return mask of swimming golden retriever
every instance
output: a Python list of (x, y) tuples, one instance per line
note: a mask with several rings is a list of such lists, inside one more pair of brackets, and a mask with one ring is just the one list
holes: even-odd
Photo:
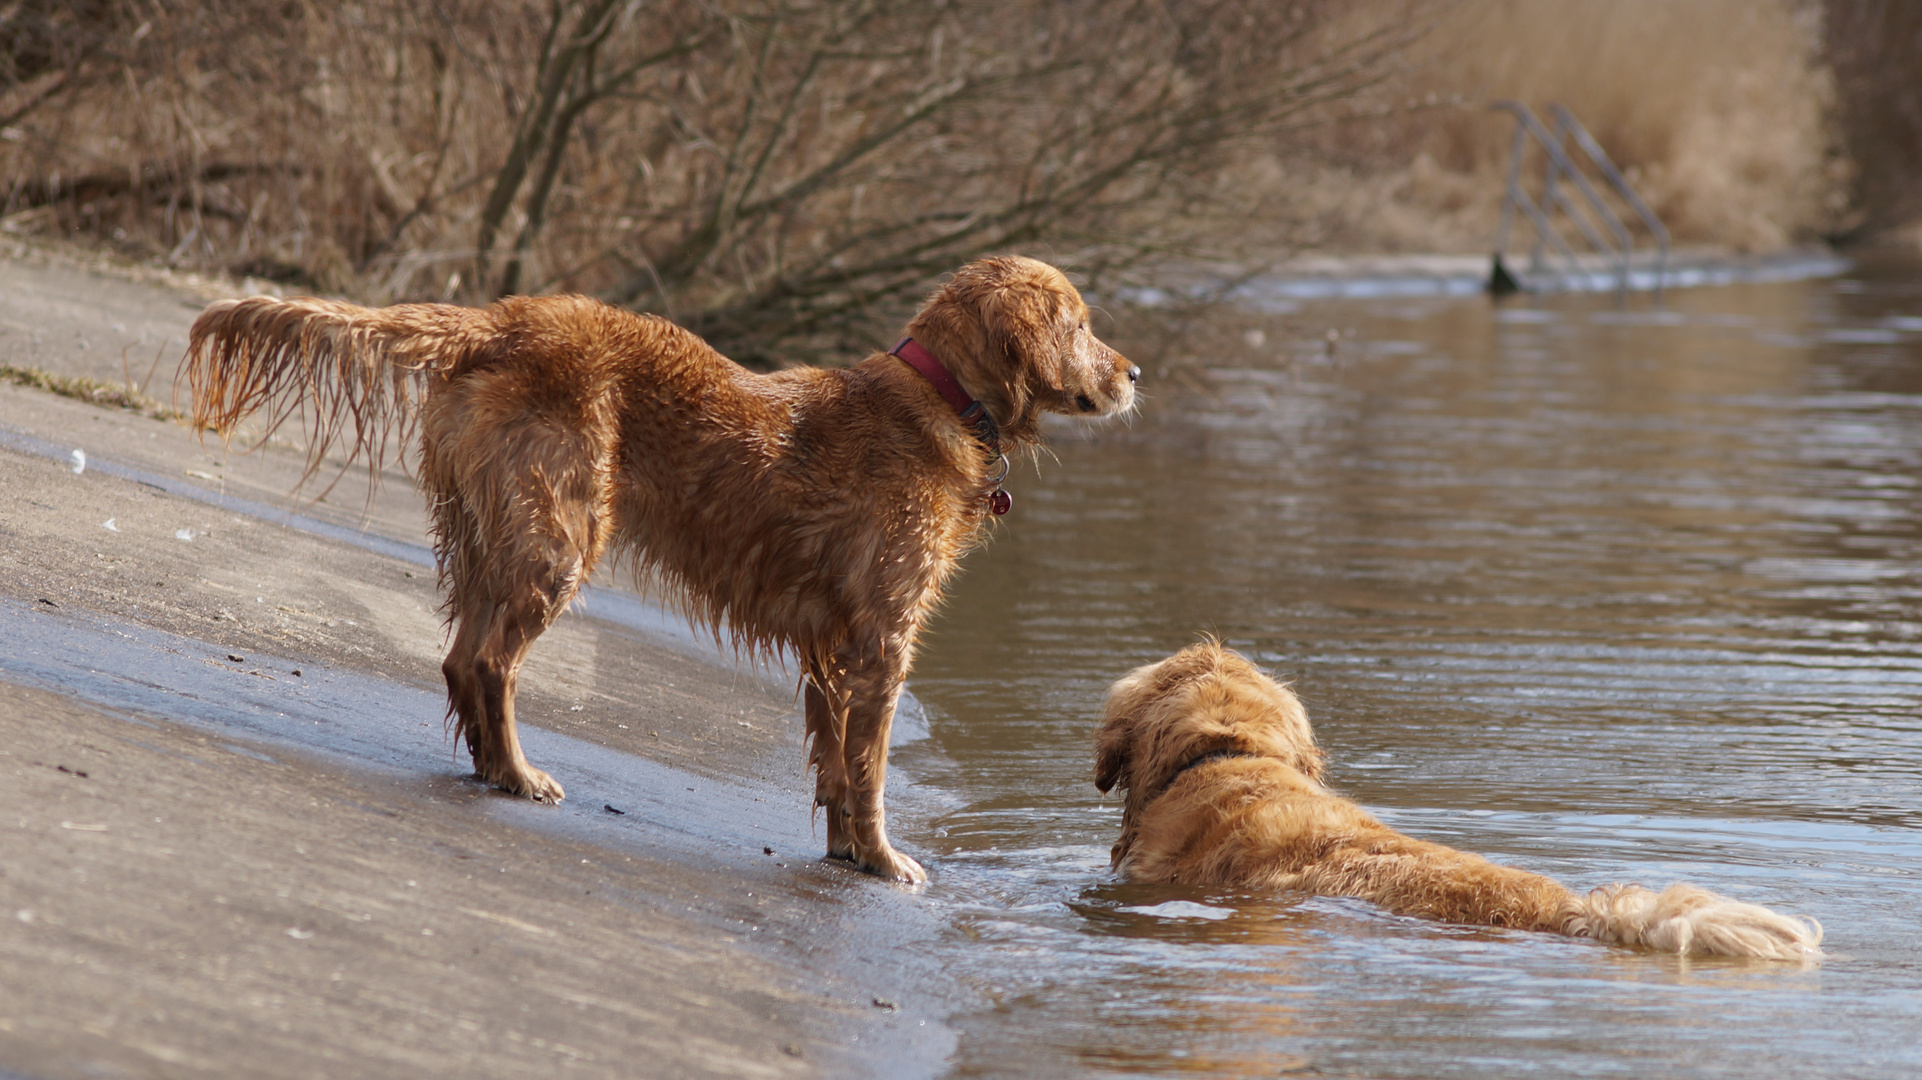
[(882, 802), (890, 725), (922, 626), (989, 515), (1006, 510), (1004, 454), (1036, 443), (1041, 412), (1103, 417), (1131, 409), (1138, 369), (1092, 334), (1084, 301), (1059, 270), (1028, 258), (999, 257), (969, 263), (936, 290), (906, 327), (909, 339), (846, 370), (746, 371), (676, 324), (574, 296), (505, 298), (484, 309), (422, 303), (371, 309), (326, 300), (259, 297), (211, 304), (194, 324), (183, 370), (192, 388), (195, 424), (229, 435), (241, 420), (264, 409), (269, 432), (298, 414), (309, 434), (310, 472), (330, 446), (378, 466), (395, 424), (403, 441), (419, 431), (419, 482), (428, 496), (452, 642), (443, 667), (455, 729), (469, 747), (479, 779), (535, 800), (560, 800), (563, 787), (525, 760), (516, 734), (515, 679), (529, 650), (610, 549), (661, 575), (692, 615), (753, 650), (791, 649), (800, 661), (816, 804), (827, 811), (827, 854), (898, 881), (924, 881), (923, 869), (888, 843)]
[(1324, 760), (1299, 699), (1238, 654), (1209, 640), (1132, 672), (1113, 685), (1097, 740), (1096, 784), (1104, 793), (1118, 785), (1126, 790), (1122, 833), (1113, 848), (1114, 868), (1133, 881), (1285, 889), (1365, 899), (1395, 913), (1457, 923), (1536, 930), (1685, 954), (1794, 959), (1817, 957), (1822, 927), (1687, 885), (1674, 885), (1659, 893), (1615, 884), (1579, 897), (1552, 879), (1398, 833), (1322, 785)]

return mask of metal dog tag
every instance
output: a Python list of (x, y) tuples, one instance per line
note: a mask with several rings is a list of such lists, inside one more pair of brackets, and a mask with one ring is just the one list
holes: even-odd
[(989, 498), (989, 507), (992, 514), (996, 516), (1006, 515), (1012, 507), (1012, 496), (1004, 490), (996, 489)]

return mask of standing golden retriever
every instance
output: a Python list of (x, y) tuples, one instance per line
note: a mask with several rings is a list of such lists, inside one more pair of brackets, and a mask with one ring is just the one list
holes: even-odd
[(1128, 674), (1113, 686), (1097, 741), (1096, 783), (1104, 793), (1118, 784), (1127, 790), (1122, 832), (1113, 849), (1113, 865), (1130, 880), (1285, 889), (1363, 898), (1396, 913), (1458, 923), (1537, 930), (1680, 953), (1791, 959), (1819, 956), (1820, 927), (1686, 885), (1674, 885), (1659, 894), (1636, 886), (1608, 886), (1579, 897), (1550, 878), (1495, 864), (1479, 856), (1400, 835), (1322, 785), (1323, 759), (1298, 698), (1241, 656), (1209, 640)]
[(888, 844), (882, 802), (889, 730), (921, 627), (991, 510), (1006, 510), (1004, 452), (1034, 444), (1042, 411), (1097, 417), (1129, 410), (1138, 369), (1091, 334), (1085, 302), (1058, 269), (1030, 259), (1003, 256), (970, 263), (939, 288), (906, 327), (911, 340), (846, 370), (799, 368), (763, 375), (744, 370), (674, 323), (575, 297), (508, 297), (485, 309), (413, 303), (375, 310), (326, 300), (255, 298), (211, 304), (194, 324), (186, 365), (197, 425), (229, 434), (241, 419), (267, 408), (269, 431), (299, 412), (309, 430), (312, 465), (333, 444), (378, 465), (392, 424), (420, 434), (420, 483), (428, 495), (453, 641), (443, 666), (452, 717), (482, 779), (534, 800), (560, 800), (563, 788), (524, 759), (515, 730), (516, 677), (531, 644), (566, 607), (609, 547), (660, 573), (694, 615), (753, 649), (791, 648), (800, 659), (816, 804), (828, 810), (827, 854), (896, 880), (923, 881), (922, 868)]

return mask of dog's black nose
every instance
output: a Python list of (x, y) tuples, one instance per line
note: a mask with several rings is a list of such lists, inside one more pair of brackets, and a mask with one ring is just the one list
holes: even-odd
[(1131, 364), (1127, 371), (1127, 377), (1131, 383), (1137, 383), (1141, 375), (1141, 369), (1137, 366)]

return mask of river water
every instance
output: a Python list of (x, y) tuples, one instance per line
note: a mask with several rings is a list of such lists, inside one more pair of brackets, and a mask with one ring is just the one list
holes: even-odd
[[(852, 1064), (887, 1076), (1904, 1077), (1922, 1075), (1922, 335), (1922, 262), (1865, 261), (1832, 279), (1675, 290), (1668, 295), (1307, 301), (1152, 318), (1118, 310), (1105, 333), (1146, 368), (1142, 411), (1126, 425), (1054, 427), (1051, 455), (1011, 477), (1016, 506), (958, 582), (912, 673), (918, 708), (899, 722), (889, 797), (891, 833), (934, 874), (919, 893), (765, 853), (814, 850), (797, 746), (782, 780), (732, 785), (531, 729), (529, 745), (561, 771), (573, 796), (559, 811), (498, 799), (484, 808), (517, 824), (657, 857), (666, 849), (787, 898), (786, 934), (867, 1019), (843, 1023)], [(1295, 685), (1312, 711), (1336, 787), (1404, 831), (1557, 877), (1572, 886), (1687, 881), (1822, 921), (1828, 955), (1818, 966), (1682, 959), (1588, 942), (1400, 919), (1353, 900), (1119, 884), (1107, 867), (1121, 812), (1092, 786), (1092, 734), (1110, 681), (1207, 633), (1217, 634)], [(160, 640), (118, 624), (59, 639), (15, 629), (0, 672), (118, 709), (151, 712), (338, 753), (421, 777), (450, 771), (438, 687), (309, 670), (325, 702), (255, 687), (238, 704), (203, 686), (226, 648)], [(422, 564), (426, 550), (283, 515), (294, 526)], [(586, 605), (598, 618), (653, 627), (612, 592)], [(185, 496), (184, 480), (122, 471), (124, 479)], [(200, 492), (225, 511), (268, 518), (268, 510)], [(281, 729), (296, 707), (341, 720)], [(43, 620), (15, 605), (0, 623)], [(67, 444), (25, 447), (64, 461)]]
[[(1015, 510), (968, 567), (913, 671), (928, 733), (897, 746), (893, 830), (936, 871), (927, 898), (951, 929), (923, 947), (968, 987), (955, 1075), (1898, 1077), (1922, 1074), (1922, 265), (1868, 261), (1833, 279), (1673, 291), (1667, 296), (1390, 299), (1205, 312), (1130, 340), (1127, 312), (1107, 333), (1146, 369), (1141, 413), (1125, 426), (1054, 429), (1051, 456), (1014, 473)], [(1206, 633), (1214, 632), (1293, 684), (1309, 706), (1337, 788), (1401, 829), (1586, 887), (1684, 880), (1822, 921), (1828, 958), (1818, 966), (1678, 959), (1543, 935), (1452, 927), (1393, 917), (1356, 901), (1122, 885), (1107, 871), (1120, 805), (1091, 786), (1091, 739), (1108, 683)]]

